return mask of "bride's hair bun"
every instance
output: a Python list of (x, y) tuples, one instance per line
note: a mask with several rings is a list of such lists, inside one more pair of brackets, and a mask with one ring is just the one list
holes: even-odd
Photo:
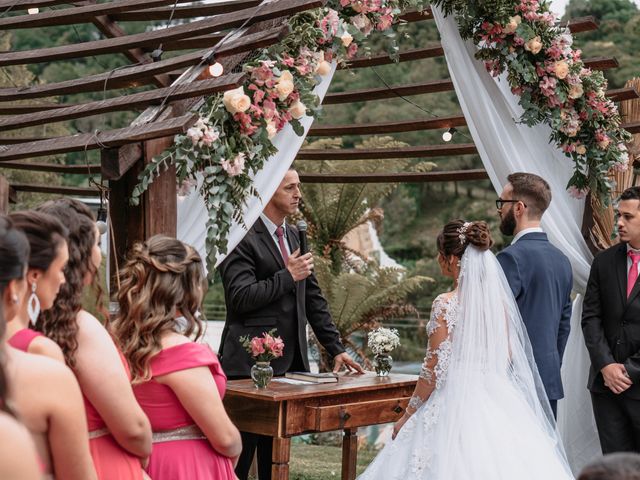
[(482, 221), (468, 222), (458, 219), (449, 222), (444, 226), (442, 232), (438, 235), (437, 242), (438, 249), (443, 255), (448, 256), (454, 255), (460, 258), (464, 253), (468, 245), (473, 245), (481, 250), (488, 250), (493, 244), (493, 240), (486, 222)]
[(482, 221), (474, 221), (467, 229), (465, 235), (468, 242), (481, 250), (488, 250), (494, 243), (486, 222)]

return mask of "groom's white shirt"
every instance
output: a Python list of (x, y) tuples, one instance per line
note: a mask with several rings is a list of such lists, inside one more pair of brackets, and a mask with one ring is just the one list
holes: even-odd
[(542, 233), (544, 232), (542, 228), (538, 227), (532, 227), (523, 230), (519, 232), (514, 237), (511, 243), (511, 245), (515, 244), (520, 238), (529, 233), (532, 233), (537, 232)]

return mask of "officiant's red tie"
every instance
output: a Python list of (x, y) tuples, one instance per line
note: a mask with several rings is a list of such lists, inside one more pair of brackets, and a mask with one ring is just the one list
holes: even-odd
[(627, 296), (628, 298), (635, 284), (638, 277), (638, 262), (640, 262), (640, 253), (632, 252), (634, 251), (629, 251), (627, 255), (631, 258), (632, 262), (631, 268), (629, 269), (627, 287)]
[[(278, 238), (278, 242), (280, 249), (285, 265), (289, 264), (288, 263), (288, 254), (284, 241), (284, 230), (282, 226), (278, 226), (276, 230), (276, 234)], [(637, 263), (636, 265), (636, 278), (637, 276)], [(640, 254), (639, 257), (640, 259)]]

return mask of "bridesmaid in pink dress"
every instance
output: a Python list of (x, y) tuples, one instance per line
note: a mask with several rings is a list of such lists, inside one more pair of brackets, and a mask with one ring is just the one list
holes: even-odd
[(82, 296), (86, 286), (97, 285), (99, 267), (101, 262), (100, 237), (93, 215), (89, 208), (77, 200), (67, 198), (44, 203), (37, 210), (57, 217), (68, 230), (69, 260), (65, 269), (66, 282), (61, 288), (53, 308), (41, 314), (36, 328), (55, 341), (62, 349), (67, 364), (74, 372), (83, 393), (89, 431), (90, 449), (99, 480), (141, 480), (143, 476), (142, 465), (151, 452), (151, 431), (148, 419), (136, 401), (131, 387), (128, 368), (109, 333), (96, 317), (82, 308)]
[(206, 346), (192, 341), (201, 334), (201, 326), (196, 317), (202, 302), (204, 281), (200, 257), (194, 249), (175, 239), (163, 236), (154, 236), (145, 242), (134, 246), (121, 276), (121, 287), (118, 294), (120, 311), (114, 322), (113, 331), (131, 367), (136, 397), (151, 421), (153, 432), (153, 450), (147, 470), (153, 480), (230, 480), (236, 478), (233, 469), (241, 450), (240, 434), (226, 413), (222, 401), (225, 392), (226, 378), (215, 354)]
[[(47, 310), (52, 307), (61, 285), (65, 282), (63, 269), (68, 259), (67, 236), (67, 229), (55, 218), (39, 212), (31, 211), (19, 211), (8, 216), (15, 227), (19, 229), (26, 235), (30, 248), (28, 267), (26, 274), (27, 286), (27, 293), (21, 303), (17, 315), (13, 318), (8, 318), (7, 335), (9, 346), (28, 353), (44, 355), (64, 363), (64, 357), (60, 348), (56, 343), (39, 332), (29, 328), (30, 324), (35, 323), (39, 312)], [(36, 311), (32, 311), (33, 318), (30, 318), (28, 306), (31, 301), (40, 306)]]

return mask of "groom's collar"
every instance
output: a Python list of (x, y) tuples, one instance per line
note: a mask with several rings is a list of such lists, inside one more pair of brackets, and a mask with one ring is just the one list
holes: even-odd
[(530, 233), (544, 233), (544, 231), (539, 227), (530, 227), (532, 228), (527, 228), (523, 230), (522, 230), (515, 235), (511, 243), (511, 245), (515, 244), (519, 239), (526, 235)]

